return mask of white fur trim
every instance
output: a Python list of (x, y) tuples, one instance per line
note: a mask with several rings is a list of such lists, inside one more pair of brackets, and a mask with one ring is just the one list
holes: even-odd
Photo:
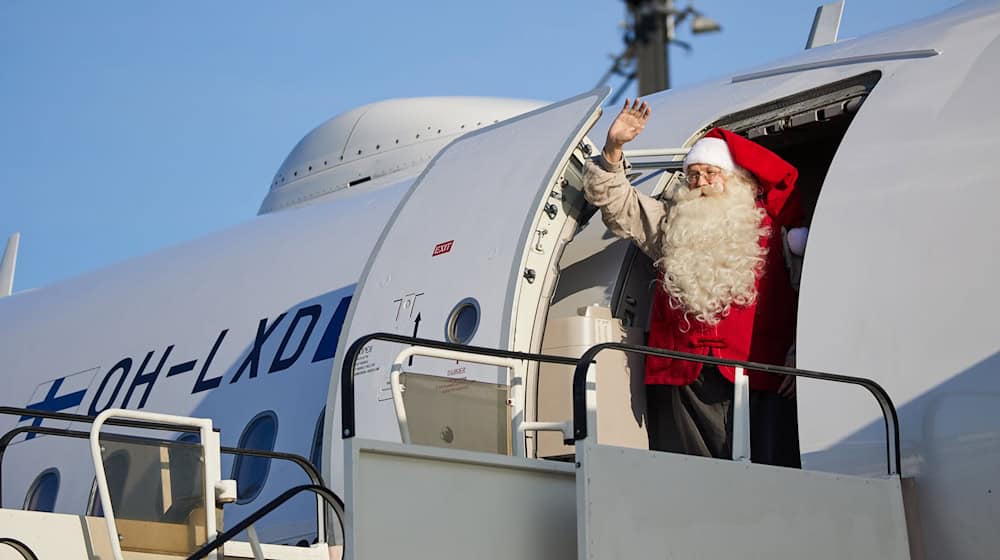
[(710, 137), (698, 140), (692, 147), (684, 159), (683, 165), (685, 169), (690, 165), (695, 164), (704, 164), (713, 165), (728, 171), (733, 171), (736, 167), (727, 145), (725, 141), (719, 138)]

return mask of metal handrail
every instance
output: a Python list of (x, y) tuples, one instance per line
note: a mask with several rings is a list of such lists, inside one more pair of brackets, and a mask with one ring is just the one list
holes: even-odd
[(862, 386), (872, 393), (882, 410), (885, 423), (886, 439), (887, 470), (889, 475), (901, 475), (901, 458), (898, 416), (889, 394), (876, 382), (869, 379), (745, 361), (732, 360), (622, 343), (602, 343), (591, 347), (578, 360), (573, 378), (574, 440), (579, 441), (585, 439), (588, 433), (586, 399), (586, 382), (587, 372), (599, 352), (606, 350), (614, 350), (670, 358), (720, 366), (729, 366), (775, 374), (788, 375)]
[(559, 356), (525, 353), (450, 343), (386, 333), (373, 333), (357, 339), (346, 353), (342, 368), (342, 413), (343, 439), (356, 436), (355, 421), (354, 370), (359, 351), (372, 340), (379, 340), (477, 354), (575, 366), (573, 381), (573, 401), (574, 441), (584, 440), (588, 435), (586, 401), (586, 375), (597, 354), (608, 349), (691, 361), (706, 364), (736, 367), (769, 373), (787, 375), (862, 386), (872, 393), (882, 410), (886, 433), (887, 473), (891, 475), (901, 475), (901, 453), (898, 416), (894, 404), (886, 391), (876, 382), (870, 379), (745, 361), (739, 361), (622, 343), (602, 343), (591, 347), (578, 359)]
[[(326, 485), (321, 474), (312, 463), (300, 455), (289, 453), (220, 446), (220, 452), (232, 455), (243, 455), (290, 461), (302, 468), (312, 483), (320, 485)], [(0, 504), (2, 504), (2, 472), (3, 458), (9, 445), (18, 434), (25, 433), (33, 433), (86, 439), (90, 436), (89, 432), (74, 431), (67, 428), (54, 428), (38, 426), (23, 426), (12, 429), (0, 436)], [(92, 423), (96, 417), (85, 415), (4, 406), (0, 408), (0, 415), (12, 415), (20, 417), (32, 417), (86, 423)], [(111, 418), (105, 424), (142, 429), (192, 433), (198, 431), (193, 428), (163, 424), (156, 422)], [(324, 525), (318, 528), (319, 534), (325, 536), (325, 527), (329, 520), (327, 510), (322, 508), (322, 521), (316, 520)], [(132, 439), (144, 439), (139, 436), (123, 436)], [(179, 444), (184, 442), (169, 442)]]
[[(4, 406), (0, 406), (0, 415), (11, 415), (77, 422), (92, 423), (97, 416), (39, 410), (35, 409)], [(156, 422), (122, 419), (110, 419), (105, 424), (130, 427), (141, 429), (150, 429), (167, 431), (196, 433), (198, 429), (194, 428), (168, 425)]]
[[(263, 506), (229, 529), (222, 533), (189, 556), (187, 560), (200, 560), (252, 525), (261, 518), (301, 492), (308, 491), (313, 492), (326, 501), (337, 513), (344, 520), (344, 502), (329, 488), (319, 485), (301, 485), (289, 489)], [(344, 545), (346, 558), (346, 541)]]
[[(282, 460), (286, 460), (292, 462), (301, 468), (313, 484), (326, 486), (322, 476), (316, 467), (301, 455), (282, 452), (220, 446), (220, 452), (231, 455), (240, 455)], [(3, 460), (8, 447), (15, 437), (24, 433), (33, 433), (80, 439), (89, 439), (89, 432), (74, 430), (67, 428), (56, 428), (41, 426), (21, 426), (8, 431), (0, 437), (0, 503), (2, 503), (2, 484)], [(198, 444), (186, 442), (165, 440), (153, 438), (146, 438), (139, 436), (129, 436), (110, 433), (103, 436), (112, 439), (121, 439), (146, 443), (159, 442), (164, 442), (179, 446), (194, 446)]]
[(13, 549), (21, 555), (24, 560), (39, 560), (30, 547), (29, 547), (19, 540), (7, 537), (0, 537), (0, 545), (5, 545)]
[(577, 364), (577, 359), (569, 357), (518, 352), (444, 342), (381, 332), (362, 336), (349, 347), (343, 362), (341, 385), (343, 439), (353, 438), (356, 434), (356, 425), (354, 379), (355, 362), (362, 348), (371, 341), (378, 340), (446, 350), (454, 350), (469, 354), (483, 355), (540, 362), (573, 365)]
[[(186, 426), (198, 428), (201, 442), (203, 470), (202, 484), (205, 514), (205, 530), (208, 535), (216, 534), (219, 521), (214, 514), (217, 505), (216, 484), (221, 478), (221, 466), (219, 432), (213, 429), (213, 424), (211, 418), (198, 418), (123, 409), (105, 409), (94, 420), (90, 429), (89, 445), (91, 460), (95, 470), (95, 478), (111, 549), (112, 556), (117, 560), (124, 560), (121, 541), (114, 512), (116, 505), (112, 502), (100, 438), (101, 429), (108, 420), (116, 417), (121, 418), (156, 422), (179, 426)], [(220, 555), (217, 560), (223, 560)]]

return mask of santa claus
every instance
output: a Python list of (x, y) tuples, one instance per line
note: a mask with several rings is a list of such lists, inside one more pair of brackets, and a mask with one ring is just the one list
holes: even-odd
[[(692, 146), (683, 163), (685, 180), (662, 200), (650, 198), (629, 185), (621, 148), (641, 132), (651, 113), (645, 102), (627, 102), (611, 126), (602, 155), (585, 165), (584, 188), (587, 200), (601, 209), (604, 222), (615, 235), (634, 241), (653, 260), (660, 273), (650, 321), (649, 346), (735, 360), (791, 366), (797, 298), (787, 268), (787, 257), (803, 253), (805, 232), (800, 200), (795, 185), (797, 170), (768, 149), (724, 129), (714, 129)], [(647, 430), (651, 449), (723, 458), (732, 457), (733, 368), (651, 356), (646, 360)], [(800, 466), (793, 379), (750, 370), (751, 457), (756, 462), (789, 466)]]

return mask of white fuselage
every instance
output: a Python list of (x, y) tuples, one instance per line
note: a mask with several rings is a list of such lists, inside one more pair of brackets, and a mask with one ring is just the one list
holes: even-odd
[[(548, 121), (531, 121), (534, 113), (431, 148), (396, 175), (365, 170), (342, 173), (328, 187), (312, 164), (357, 149), (347, 140), (324, 148), (322, 133), (285, 163), (262, 209), (273, 212), (217, 234), (49, 287), (0, 299), (0, 354), (3, 358), (3, 406), (33, 406), (89, 414), (114, 406), (213, 418), (225, 445), (237, 445), (243, 427), (261, 412), (273, 411), (278, 422), (276, 449), (311, 456), (316, 428), (324, 426), (323, 471), (332, 489), (343, 490), (338, 388), (344, 348), (357, 337), (378, 330), (442, 339), (453, 306), (472, 296), (481, 305), (481, 325), (473, 344), (536, 352), (554, 288), (559, 267), (530, 265), (541, 253), (557, 260), (563, 245), (541, 246), (573, 225), (539, 232), (549, 189), (595, 115), (580, 101)], [(881, 73), (843, 137), (823, 180), (812, 221), (800, 292), (797, 339), (798, 367), (871, 378), (886, 388), (900, 411), (903, 475), (916, 479), (922, 544), (932, 558), (990, 558), (999, 544), (995, 478), (1000, 462), (1000, 359), (990, 323), (1000, 309), (991, 280), (1000, 275), (993, 215), (1000, 202), (990, 158), (1000, 151), (995, 95), (1000, 65), (1000, 10), (996, 3), (972, 3), (916, 24), (811, 50), (749, 73), (649, 97), (653, 117), (634, 149), (685, 147), (722, 118), (871, 71)], [(875, 476), (886, 469), (881, 411), (864, 391), (804, 381), (798, 391), (804, 468)], [(79, 460), (49, 436), (14, 443), (4, 459), (3, 506), (18, 507), (36, 474), (51, 466), (61, 469), (60, 510), (84, 510), (90, 498), (93, 472), (71, 468)], [(577, 234), (571, 249), (586, 275), (559, 278), (581, 286), (563, 301), (614, 308), (625, 244), (608, 242), (596, 218)], [(399, 435), (382, 377), (359, 383), (358, 411), (365, 437), (398, 441)], [(295, 476), (290, 468), (272, 465), (267, 485), (257, 500), (273, 497)], [(283, 172), (302, 168), (309, 181), (282, 187)], [(614, 115), (605, 114), (588, 134), (598, 143)], [(483, 367), (475, 377), (496, 382), (497, 370)], [(0, 417), (3, 430), (28, 423)]]

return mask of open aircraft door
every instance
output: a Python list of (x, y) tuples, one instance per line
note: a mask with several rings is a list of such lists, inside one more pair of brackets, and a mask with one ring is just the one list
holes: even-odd
[[(584, 204), (579, 185), (583, 159), (594, 149), (583, 137), (598, 117), (609, 88), (601, 88), (456, 138), (433, 159), (403, 199), (378, 242), (359, 283), (339, 347), (343, 349), (363, 335), (382, 332), (517, 351), (530, 351), (538, 349), (549, 299), (554, 291), (559, 254), (576, 229), (576, 218)], [(510, 431), (511, 417), (520, 413), (510, 393), (508, 368), (417, 356), (407, 362), (406, 409), (413, 443), (505, 453), (520, 449)], [(361, 351), (355, 370), (357, 436), (398, 442), (400, 437), (390, 384), (390, 366), (403, 345), (374, 341)], [(344, 352), (339, 352), (334, 372), (339, 375)]]

